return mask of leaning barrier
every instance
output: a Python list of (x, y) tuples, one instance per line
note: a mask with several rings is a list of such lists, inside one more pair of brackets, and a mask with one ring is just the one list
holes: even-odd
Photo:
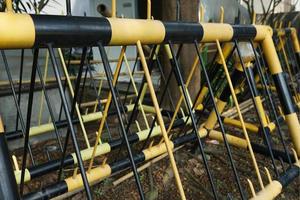
[(288, 80), (292, 93), (294, 99), (298, 106), (299, 108), (299, 88), (298, 84), (299, 76), (300, 52), (299, 41), (297, 35), (297, 31), (296, 29), (292, 27), (287, 27), (289, 28), (283, 28), (275, 29), (275, 33), (273, 37), (274, 42), (278, 44), (277, 48), (277, 52), (281, 59), (280, 58), (283, 67), (284, 65), (284, 70), (288, 75)]
[[(220, 23), (207, 23), (165, 22), (153, 20), (59, 16), (16, 14), (8, 12), (1, 13), (0, 22), (7, 28), (1, 30), (1, 40), (0, 47), (2, 56), (18, 114), (17, 120), (21, 126), (20, 136), (24, 138), (23, 156), (21, 170), (15, 165), (15, 171), (9, 162), (1, 162), (3, 178), (1, 188), (8, 192), (2, 194), (4, 199), (48, 199), (84, 188), (88, 199), (92, 199), (91, 185), (106, 178), (119, 171), (129, 168), (133, 171), (138, 191), (141, 199), (145, 199), (143, 189), (137, 168), (138, 164), (167, 153), (174, 175), (175, 182), (181, 199), (186, 199), (186, 190), (183, 186), (173, 152), (174, 148), (191, 142), (196, 143), (199, 149), (211, 191), (215, 199), (220, 198), (212, 171), (205, 154), (204, 138), (209, 138), (223, 142), (230, 162), (230, 170), (241, 199), (273, 199), (281, 193), (283, 188), (299, 176), (300, 128), (296, 104), (297, 93), (291, 94), (272, 37), (273, 30), (269, 26), (255, 25), (232, 25)], [(23, 119), (19, 99), (16, 93), (5, 53), (6, 49), (33, 49), (33, 59), (26, 120)], [(126, 101), (127, 95), (123, 98), (116, 86), (122, 65), (126, 60), (126, 46), (136, 46), (144, 80), (138, 89), (128, 67), (128, 71), (134, 91), (131, 101)], [(169, 86), (171, 74), (167, 76), (161, 75), (167, 86), (161, 89), (163, 94), (158, 98), (151, 77), (154, 66), (160, 64), (159, 57), (162, 52), (166, 54), (181, 95), (176, 103), (169, 98), (172, 110), (163, 110), (161, 105), (167, 94), (170, 98)], [(40, 164), (34, 164), (34, 156), (31, 150), (30, 137), (50, 131), (55, 131), (61, 152), (59, 159)], [(47, 49), (59, 91), (64, 119), (57, 120), (55, 114), (51, 112), (51, 105), (38, 60), (41, 47)], [(34, 128), (30, 126), (36, 81), (36, 76), (39, 77), (45, 99), (50, 113), (51, 123)], [(100, 53), (109, 90), (105, 97), (105, 101), (100, 97), (91, 68), (90, 62), (87, 58), (89, 47), (97, 47)], [(245, 186), (242, 182), (232, 153), (237, 148), (248, 152), (251, 159), (251, 166), (257, 176), (247, 179), (250, 195), (245, 190)], [(89, 76), (96, 98), (95, 109), (90, 113), (82, 114), (80, 109), (81, 81), (85, 82), (84, 67)], [(197, 54), (187, 80), (183, 79), (178, 60), (180, 53), (180, 48), (176, 51), (174, 45), (193, 44)], [(73, 88), (68, 72), (68, 60), (64, 58), (60, 48), (70, 48), (82, 46), (83, 50)], [(35, 178), (58, 170), (58, 181), (35, 192), (33, 191), (24, 195), (24, 184)], [(245, 121), (240, 103), (239, 88), (244, 88), (250, 95), (258, 125)], [(204, 78), (204, 83), (195, 101), (191, 100), (187, 87), (196, 68), (200, 68)], [(107, 122), (110, 116), (117, 116), (120, 135), (102, 143), (105, 128), (109, 131)], [(202, 56), (202, 47), (208, 43), (216, 44), (217, 52), (210, 68), (206, 69)], [(122, 46), (115, 71), (113, 73), (104, 46), (121, 46)], [(264, 183), (256, 157), (258, 153), (264, 155), (272, 165), (272, 170), (265, 169), (269, 183)], [(90, 144), (85, 124), (92, 121), (100, 121), (93, 145)], [(122, 146), (126, 146), (127, 158), (108, 163), (107, 160), (113, 150), (122, 151)], [(0, 159), (9, 160), (9, 154), (4, 134), (0, 134), (1, 150)], [(217, 85), (213, 84), (217, 70), (221, 73), (227, 82), (226, 86), (216, 89)], [(145, 130), (132, 131), (132, 126), (137, 120), (140, 112), (146, 125)], [(233, 98), (235, 113), (239, 119), (232, 118), (225, 112), (229, 98)], [(224, 124), (240, 128), (243, 137), (228, 133)], [(61, 175), (65, 166), (74, 166), (74, 172), (72, 176), (63, 179)], [(287, 124), (289, 137), (293, 146), (292, 150), (283, 135), (282, 123)], [(257, 133), (262, 144), (252, 141), (249, 132)], [(63, 137), (58, 134), (61, 127), (67, 127), (64, 143), (60, 141)], [(281, 105), (279, 105), (273, 100), (272, 81)], [(277, 159), (289, 165), (286, 170), (279, 170)], [(148, 91), (152, 102), (151, 106), (144, 104), (146, 91)], [(280, 141), (280, 148), (275, 148), (272, 144), (272, 138), (276, 136)], [(105, 155), (101, 165), (94, 166), (96, 158)], [(247, 46), (250, 56), (243, 55), (242, 44)], [(200, 123), (200, 119), (206, 116), (202, 113), (205, 109), (210, 111), (205, 121)], [(146, 58), (143, 45), (150, 47), (150, 55)], [(67, 149), (70, 145), (69, 137), (75, 153), (67, 154)], [(86, 147), (79, 146), (78, 137), (83, 137)], [(151, 124), (148, 123), (147, 114), (155, 116)], [(32, 166), (27, 166), (27, 154), (31, 156)], [(133, 143), (142, 143), (142, 148), (133, 147)], [(229, 70), (229, 59), (234, 61), (233, 67)], [(81, 136), (75, 128), (75, 124), (79, 124)], [(67, 81), (62, 82), (61, 68)], [(179, 134), (173, 133), (174, 128), (180, 128)], [(265, 109), (263, 101), (267, 101), (269, 108)], [(60, 65), (55, 52), (56, 48), (59, 56)], [(0, 133), (4, 132), (1, 122)], [(69, 91), (69, 97), (65, 91), (67, 87)], [(279, 112), (276, 106), (280, 106)], [(155, 138), (161, 138), (158, 142)], [(88, 164), (86, 169), (84, 163)], [(66, 100), (70, 97), (71, 101)]]

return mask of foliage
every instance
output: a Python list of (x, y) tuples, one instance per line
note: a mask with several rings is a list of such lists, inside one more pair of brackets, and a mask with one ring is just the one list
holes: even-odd
[[(51, 6), (49, 3), (54, 3), (60, 5), (60, 4), (58, 0), (13, 0), (13, 7), (15, 11), (15, 12), (22, 13), (29, 13), (33, 11), (37, 14), (42, 12), (46, 5)], [(6, 9), (5, 0), (0, 0), (0, 11), (2, 12)]]
[[(265, 23), (270, 16), (272, 17), (275, 12), (275, 8), (281, 3), (287, 3), (282, 0), (270, 0), (268, 1), (264, 0), (260, 0), (260, 4), (262, 9), (262, 15), (261, 20), (260, 18), (261, 23)], [(249, 15), (252, 17), (254, 12), (255, 12), (254, 5), (255, 3), (259, 3), (258, 2), (257, 0), (244, 0), (242, 1), (246, 4)], [(295, 10), (295, 6), (298, 2), (298, 0), (297, 1), (293, 3), (291, 2), (289, 3), (291, 7), (291, 10), (289, 11), (293, 11)]]

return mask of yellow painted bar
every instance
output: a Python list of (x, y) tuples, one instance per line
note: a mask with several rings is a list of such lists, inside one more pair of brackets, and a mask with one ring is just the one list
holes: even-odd
[[(274, 44), (272, 39), (272, 35), (271, 34), (267, 34), (264, 40), (261, 42), (264, 54), (269, 67), (269, 69), (272, 75), (275, 75), (282, 72), (282, 70), (280, 62), (276, 52)], [(288, 126), (289, 131), (293, 144), (298, 156), (300, 156), (300, 128), (299, 119), (296, 113), (290, 113), (292, 114), (285, 115), (285, 120)]]
[(0, 133), (4, 133), (4, 127), (1, 116), (0, 117)]
[[(239, 120), (229, 118), (225, 117), (223, 121), (225, 124), (234, 126), (240, 128), (242, 128), (241, 123)], [(246, 129), (252, 132), (257, 133), (259, 131), (259, 127), (253, 124), (245, 122)]]
[[(107, 143), (101, 143), (103, 144), (99, 144), (97, 149), (95, 153), (95, 156), (98, 156), (103, 155), (110, 152), (111, 150), (111, 148), (109, 144)], [(89, 160), (92, 156), (93, 151), (93, 147), (92, 147), (85, 149), (80, 152), (82, 157), (83, 162), (84, 161)], [(77, 164), (78, 162), (77, 158), (75, 153), (70, 154), (72, 155), (74, 162), (74, 164)]]
[(262, 122), (263, 127), (266, 127), (268, 124), (265, 112), (263, 106), (262, 101), (260, 96), (256, 96), (254, 99), (256, 103), (257, 108)]
[(266, 186), (265, 187), (264, 189), (259, 192), (252, 198), (249, 200), (272, 200), (280, 194), (282, 190), (282, 186), (280, 182), (276, 180), (273, 180), (271, 183)]
[[(269, 90), (270, 89), (272, 92), (276, 92), (277, 91), (275, 86), (267, 86)], [(257, 88), (260, 89), (264, 89), (264, 86), (260, 84), (257, 84)]]
[(228, 24), (212, 23), (201, 23), (202, 26), (204, 31), (203, 37), (201, 41), (202, 42), (215, 42), (213, 41), (218, 40), (221, 42), (227, 41), (231, 41), (231, 40), (233, 36), (233, 30), (232, 26)]
[[(109, 165), (107, 164), (103, 165), (102, 165), (91, 170), (87, 173), (86, 172), (87, 178), (89, 183), (92, 184), (95, 182), (103, 179), (110, 176), (111, 174), (111, 169)], [(83, 182), (81, 176), (81, 174), (77, 174), (76, 176), (73, 176), (66, 179), (65, 180), (66, 183), (68, 188), (68, 192), (73, 191), (74, 191), (83, 187)]]
[[(21, 170), (15, 170), (14, 173), (17, 184), (19, 185), (21, 181)], [(25, 183), (31, 180), (31, 178), (30, 173), (28, 169), (25, 169), (24, 180)]]
[[(231, 52), (233, 48), (234, 44), (232, 43), (225, 43), (223, 47), (222, 48), (223, 54), (225, 59), (227, 59), (227, 58)], [(218, 53), (216, 60), (217, 63), (221, 65), (222, 63), (220, 55)]]
[(299, 133), (300, 128), (299, 121), (296, 113), (291, 113), (293, 114), (285, 115), (285, 120), (288, 126), (290, 131), (290, 135), (293, 143), (294, 148), (296, 151), (299, 158), (300, 156), (300, 131)]
[[(30, 128), (29, 136), (31, 137), (34, 136), (39, 135), (44, 133), (49, 132), (54, 130), (54, 126), (53, 123), (46, 123), (48, 124), (43, 124), (38, 126), (34, 126)], [(82, 115), (82, 119), (84, 123), (85, 123), (101, 119), (102, 117), (102, 112), (97, 112), (95, 113), (91, 113), (86, 115)]]
[[(217, 121), (217, 117), (215, 112), (216, 111), (212, 110), (206, 122), (205, 123), (205, 128), (209, 129), (209, 130), (213, 129)], [(218, 99), (216, 102), (217, 110), (220, 112), (218, 113), (222, 113), (227, 103), (222, 101), (223, 100)]]
[(33, 45), (35, 41), (35, 28), (32, 20), (29, 14), (17, 14), (10, 12), (8, 13), (0, 13), (0, 28), (1, 26), (0, 33), (1, 38), (0, 41), (0, 48), (3, 49), (14, 49), (31, 48)]
[(196, 105), (195, 106), (197, 110), (199, 110), (198, 107), (200, 105), (201, 105), (205, 97), (208, 92), (208, 88), (205, 86), (201, 89), (199, 96), (198, 94), (198, 97), (196, 101)]
[(256, 38), (255, 36), (254, 41), (263, 41), (267, 35), (270, 36), (272, 36), (273, 32), (272, 28), (270, 26), (262, 25), (254, 25), (257, 31)]
[(282, 72), (282, 70), (279, 59), (277, 55), (277, 53), (273, 42), (272, 37), (271, 35), (267, 35), (263, 41), (262, 42), (262, 46), (265, 57), (269, 67), (269, 69), (272, 75), (277, 74)]
[[(143, 152), (145, 156), (145, 160), (148, 160), (152, 158), (156, 157), (162, 154), (167, 152), (167, 149), (165, 144), (163, 143), (159, 143), (159, 144), (144, 150), (143, 151)], [(173, 142), (169, 142), (171, 150), (172, 149), (174, 149), (174, 145)]]
[(295, 28), (291, 28), (291, 36), (294, 49), (297, 53), (300, 53), (300, 49), (299, 42), (297, 34), (297, 30)]
[[(229, 144), (236, 147), (244, 149), (247, 149), (248, 145), (246, 140), (229, 134), (226, 134), (226, 137)], [(209, 138), (217, 140), (221, 142), (224, 142), (223, 136), (221, 132), (214, 130), (210, 130), (208, 136)]]
[(112, 35), (111, 40), (109, 44), (112, 45), (121, 45), (134, 44), (138, 41), (140, 41), (143, 45), (148, 44), (155, 44), (162, 43), (165, 37), (165, 28), (162, 22), (157, 20), (150, 20), (130, 19), (107, 18), (110, 23), (112, 31)]
[[(156, 113), (155, 110), (156, 109), (152, 106), (146, 105), (142, 105), (143, 108), (145, 112), (150, 113)], [(141, 110), (141, 107), (139, 107), (139, 110)], [(162, 110), (161, 108), (160, 110)]]
[(6, 12), (13, 12), (14, 10), (13, 9), (12, 0), (5, 0), (6, 8)]

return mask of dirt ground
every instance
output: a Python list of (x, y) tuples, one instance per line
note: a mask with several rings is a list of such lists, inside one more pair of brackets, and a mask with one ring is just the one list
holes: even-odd
[[(196, 143), (188, 143), (174, 153), (180, 176), (187, 199), (213, 199), (213, 195), (200, 152)], [(224, 144), (213, 140), (203, 140), (205, 153), (212, 174), (219, 199), (241, 199), (233, 174), (226, 149)], [(139, 173), (140, 178), (145, 196), (147, 200), (181, 199), (180, 198), (168, 157), (165, 158), (155, 163), (148, 168)], [(123, 199), (139, 199), (139, 196), (134, 177), (128, 179), (116, 186), (112, 184), (121, 177), (129, 173), (129, 168), (110, 177), (91, 187), (93, 193), (94, 199), (100, 200)], [(248, 151), (230, 146), (234, 162), (237, 169), (244, 192), (247, 197), (251, 197), (251, 194), (247, 179), (251, 180), (255, 188), (256, 193), (260, 190), (258, 180)], [(29, 192), (37, 191), (44, 187), (57, 181), (57, 172), (40, 177), (25, 185), (25, 193)], [(296, 200), (300, 200), (300, 176), (287, 187), (283, 191), (276, 199)], [(268, 168), (273, 178), (275, 176), (270, 159), (259, 154), (255, 154), (264, 184), (268, 184), (268, 179), (264, 167)], [(37, 144), (33, 148), (33, 153), (37, 159), (39, 164), (47, 161), (47, 157), (44, 150), (46, 146), (56, 146), (58, 141), (52, 140)], [(126, 157), (126, 149), (123, 145), (122, 151), (114, 150), (109, 154), (107, 162), (112, 163)], [(99, 123), (93, 122), (86, 125), (90, 143), (94, 145), (95, 136)], [(120, 130), (118, 126), (116, 117), (109, 117), (108, 124), (113, 138), (117, 138)], [(66, 199), (73, 200), (86, 199), (84, 191), (80, 191), (65, 198)], [(242, 130), (226, 126), (226, 132), (238, 136), (243, 137)], [(246, 121), (249, 122), (257, 123), (253, 110), (244, 115)], [(249, 133), (251, 141), (262, 144), (262, 139), (256, 133)], [(63, 175), (65, 177), (73, 176), (73, 167), (65, 167)], [(272, 136), (275, 147), (281, 148), (278, 136)], [(280, 172), (287, 168), (286, 164), (282, 165), (278, 160), (276, 164)], [(94, 167), (102, 163), (104, 156), (95, 159)], [(81, 149), (86, 148), (84, 141), (82, 137), (78, 137), (79, 142)], [(134, 144), (131, 149), (136, 153), (137, 149), (141, 148), (141, 144)], [(49, 153), (52, 159), (59, 158), (59, 152)], [(138, 118), (142, 129), (146, 128), (140, 116)], [(72, 145), (68, 145), (68, 153), (74, 152)], [(287, 126), (282, 126), (283, 132), (287, 132)], [(182, 133), (182, 130), (176, 129), (173, 133)], [(286, 134), (284, 137), (290, 144), (291, 142)], [(16, 150), (15, 155), (21, 155), (21, 151)], [(137, 127), (133, 125), (132, 131), (136, 131)], [(159, 142), (159, 138), (155, 140), (154, 146)], [(84, 167), (88, 167), (89, 162), (87, 160)], [(18, 156), (19, 163), (21, 163), (21, 156)], [(148, 115), (149, 122), (153, 118)], [(202, 116), (201, 121), (207, 119)], [(102, 135), (107, 139), (107, 134)], [(167, 118), (164, 123), (168, 122)]]
[[(213, 199), (213, 196), (204, 166), (198, 148), (195, 148), (196, 143), (191, 144), (187, 144), (179, 150), (175, 152), (175, 156), (183, 185), (187, 199)], [(205, 151), (207, 160), (213, 176), (219, 199), (240, 199), (238, 188), (235, 182), (226, 150), (224, 144), (209, 140), (205, 140)], [(154, 164), (149, 168), (139, 173), (144, 193), (149, 200), (159, 199), (180, 199), (168, 158), (167, 157)], [(129, 169), (106, 179), (92, 187), (93, 194), (95, 199), (139, 199), (139, 197), (135, 181), (133, 177), (128, 179), (116, 186), (112, 183), (129, 172)], [(251, 195), (247, 181), (247, 177), (252, 181), (256, 191), (260, 191), (259, 186), (248, 151), (231, 147), (233, 158), (246, 196), (250, 197)], [(57, 180), (57, 174), (53, 173), (32, 181), (26, 185), (25, 191), (36, 191), (44, 186), (51, 184)], [(284, 189), (282, 194), (279, 195), (278, 199), (300, 200), (300, 180), (299, 178)], [(261, 172), (264, 183), (267, 184), (268, 180), (265, 172), (264, 167), (268, 168), (272, 176), (275, 177), (270, 160), (260, 154), (256, 154), (256, 158)], [(34, 155), (40, 155), (39, 162), (41, 163), (47, 160), (46, 154), (40, 150), (45, 147), (53, 144), (57, 141), (48, 141), (38, 145), (34, 149)], [(80, 192), (67, 197), (71, 200), (86, 199), (84, 192)], [(94, 123), (87, 125), (89, 133), (96, 132), (97, 128)], [(71, 176), (73, 172), (73, 168), (67, 168), (63, 171), (65, 177)], [(240, 130), (232, 128), (228, 131), (238, 136), (242, 136)], [(114, 127), (117, 119), (112, 119), (108, 122), (110, 127)], [(110, 154), (110, 158), (116, 157), (120, 152), (114, 151)], [(103, 157), (96, 159), (96, 165), (101, 164)], [(256, 135), (251, 134), (251, 139), (259, 141)], [(92, 142), (95, 136), (91, 134), (89, 136)], [(123, 146), (122, 154), (126, 155), (126, 150)], [(115, 127), (111, 132), (116, 132), (119, 130)], [(84, 147), (84, 141), (80, 140), (80, 144)], [(108, 159), (108, 163), (113, 162), (114, 159)], [(279, 160), (276, 166), (281, 166)], [(133, 149), (138, 149), (136, 144)], [(68, 152), (72, 152), (71, 146)], [(52, 155), (54, 159), (57, 154)], [(88, 162), (84, 165), (88, 167)]]

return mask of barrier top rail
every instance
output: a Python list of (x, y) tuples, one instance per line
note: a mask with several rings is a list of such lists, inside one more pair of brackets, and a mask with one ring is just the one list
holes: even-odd
[(143, 44), (159, 44), (164, 43), (170, 40), (174, 43), (178, 42), (191, 43), (195, 40), (202, 42), (214, 42), (218, 40), (221, 42), (231, 41), (235, 39), (239, 40), (252, 39), (255, 41), (261, 41), (268, 35), (272, 35), (272, 28), (262, 25), (233, 25), (222, 23), (171, 22), (164, 22), (156, 20), (129, 19), (107, 18), (86, 17), (64, 16), (16, 14), (12, 13), (0, 13), (0, 24), (6, 29), (1, 29), (0, 49), (7, 49), (42, 47), (51, 42), (55, 46), (63, 47), (76, 46), (93, 46), (100, 42), (104, 45), (135, 45), (138, 40)]

